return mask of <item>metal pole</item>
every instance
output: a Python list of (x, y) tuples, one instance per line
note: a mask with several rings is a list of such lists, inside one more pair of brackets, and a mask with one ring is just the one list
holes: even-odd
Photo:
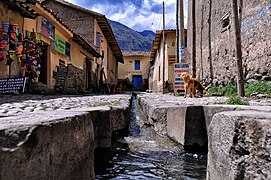
[(162, 84), (163, 88), (162, 87), (163, 91), (163, 95), (165, 92), (165, 4), (163, 0), (163, 67), (162, 82), (163, 80)]
[(179, 0), (176, 0), (176, 58), (175, 62), (178, 63), (179, 63)]

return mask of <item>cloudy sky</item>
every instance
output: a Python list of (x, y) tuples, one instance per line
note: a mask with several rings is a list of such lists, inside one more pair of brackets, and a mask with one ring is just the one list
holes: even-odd
[[(106, 15), (107, 18), (112, 20), (117, 21), (137, 31), (150, 30), (156, 31), (162, 29), (162, 4), (163, 0), (65, 0), (67, 1)], [(175, 19), (176, 15), (175, 11), (176, 7), (176, 0), (165, 0), (166, 25), (166, 29), (175, 29)], [(185, 28), (187, 21), (187, 0), (184, 0)]]

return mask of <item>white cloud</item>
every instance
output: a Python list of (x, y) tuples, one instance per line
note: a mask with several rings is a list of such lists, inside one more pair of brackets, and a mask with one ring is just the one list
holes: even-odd
[[(92, 0), (91, 5), (89, 1), (83, 0), (66, 0), (69, 2), (79, 5), (83, 6), (97, 12), (104, 14), (107, 18), (112, 20), (117, 21), (137, 31), (150, 30), (156, 31), (162, 29), (162, 4), (163, 0), (143, 0), (142, 8), (138, 8), (130, 1), (124, 1), (123, 5), (121, 6), (114, 5), (114, 3), (110, 4), (105, 2), (101, 3), (101, 0), (94, 4)], [(166, 21), (166, 29), (175, 29), (176, 27), (175, 23), (176, 13), (175, 11), (176, 7), (176, 0), (166, 0), (165, 3), (166, 9), (165, 13)], [(153, 7), (158, 8), (160, 4), (161, 12), (153, 11)], [(185, 17), (187, 17), (187, 6), (184, 10)], [(187, 19), (185, 19), (185, 28), (187, 23)], [(187, 5), (187, 0), (185, 0), (184, 5)]]

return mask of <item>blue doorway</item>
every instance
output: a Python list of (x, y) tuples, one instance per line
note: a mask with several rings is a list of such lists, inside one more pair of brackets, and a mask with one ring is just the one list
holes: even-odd
[(142, 88), (142, 75), (134, 75), (133, 78), (133, 90), (141, 90)]

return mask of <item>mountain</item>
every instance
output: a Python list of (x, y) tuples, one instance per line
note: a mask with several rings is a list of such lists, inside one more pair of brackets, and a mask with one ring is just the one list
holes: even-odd
[[(114, 21), (108, 19), (109, 24), (110, 24), (117, 41), (122, 51), (150, 51), (152, 47), (152, 42), (155, 36), (155, 33), (151, 31), (149, 31), (137, 32), (130, 28), (118, 22)], [(154, 33), (154, 37), (153, 35)]]
[(142, 32), (137, 32), (140, 34), (151, 41), (151, 42), (155, 39), (155, 35), (156, 35), (153, 31), (149, 30), (145, 30)]

